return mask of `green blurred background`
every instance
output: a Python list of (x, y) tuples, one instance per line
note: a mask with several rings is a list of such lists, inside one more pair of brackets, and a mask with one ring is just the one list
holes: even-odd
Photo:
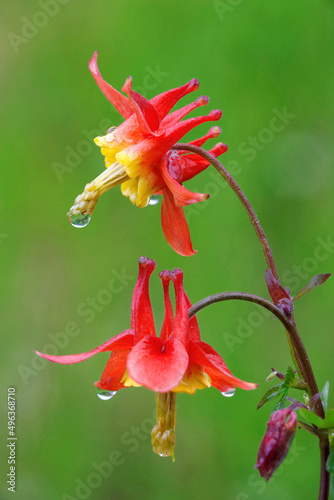
[[(1, 426), (1, 498), (12, 498), (3, 479), (8, 471), (6, 443), (6, 387), (17, 388), (17, 500), (63, 500), (87, 498), (102, 500), (227, 498), (233, 500), (317, 498), (319, 463), (317, 440), (300, 430), (286, 462), (267, 485), (254, 469), (258, 446), (274, 404), (257, 411), (257, 403), (271, 384), (264, 382), (272, 366), (283, 372), (291, 362), (282, 325), (249, 304), (233, 302), (217, 305), (198, 314), (203, 339), (217, 349), (235, 375), (260, 384), (258, 391), (238, 391), (232, 399), (224, 398), (214, 389), (178, 396), (176, 463), (156, 456), (151, 449), (149, 433), (154, 409), (154, 395), (144, 388), (121, 391), (111, 401), (98, 400), (93, 382), (99, 379), (109, 355), (103, 353), (82, 364), (65, 367), (45, 362), (34, 355), (33, 349), (64, 354), (88, 351), (129, 326), (131, 299), (140, 255), (156, 259), (159, 271), (180, 266), (185, 272), (185, 287), (193, 302), (218, 291), (240, 290), (268, 296), (264, 280), (265, 262), (246, 215), (232, 192), (222, 186), (213, 168), (187, 184), (188, 188), (212, 193), (209, 202), (186, 211), (196, 256), (187, 259), (174, 253), (164, 240), (160, 224), (160, 206), (136, 209), (116, 189), (101, 197), (89, 227), (79, 231), (70, 226), (65, 215), (77, 195), (103, 168), (103, 158), (89, 136), (105, 132), (105, 127), (121, 124), (121, 118), (98, 89), (86, 66), (94, 51), (99, 49), (99, 66), (103, 77), (119, 90), (129, 74), (133, 75), (134, 87), (148, 98), (196, 77), (202, 82), (200, 91), (183, 99), (183, 104), (202, 94), (210, 96), (209, 109), (223, 109), (221, 140), (230, 145), (223, 162), (231, 170), (253, 204), (269, 238), (282, 280), (296, 293), (314, 274), (333, 271), (333, 75), (333, 1), (302, 0), (273, 2), (232, 0), (210, 1), (81, 1), (57, 0), (25, 2), (8, 2), (2, 17), (2, 177), (0, 252), (3, 264), (2, 276), (3, 294), (1, 367), (3, 371)], [(328, 377), (334, 385), (332, 304), (334, 286), (331, 281), (296, 303), (295, 316), (321, 388)], [(158, 330), (163, 317), (162, 290), (157, 271), (151, 279), (151, 296)], [(115, 273), (126, 275), (121, 291), (108, 296), (103, 291)], [(104, 476), (96, 471), (97, 464), (110, 461), (110, 454), (116, 459), (113, 471), (104, 464)], [(84, 315), (89, 298), (96, 298), (98, 311)], [(187, 136), (190, 141), (209, 129), (206, 124)], [(78, 153), (73, 164), (66, 156), (72, 150)], [(59, 164), (66, 165), (67, 171), (59, 175)], [(272, 121), (280, 113), (285, 115), (284, 121)]]

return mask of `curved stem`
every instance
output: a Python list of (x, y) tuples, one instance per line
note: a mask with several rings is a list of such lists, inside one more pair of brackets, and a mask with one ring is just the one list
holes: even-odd
[[(189, 310), (189, 318), (196, 314), (200, 310), (214, 303), (229, 300), (239, 300), (251, 302), (258, 304), (270, 311), (282, 322), (288, 333), (296, 355), (296, 360), (302, 376), (310, 391), (311, 396), (313, 396), (319, 392), (312, 368), (305, 348), (296, 328), (294, 324), (290, 322), (288, 318), (271, 302), (259, 296), (242, 292), (227, 292), (223, 293), (219, 293), (205, 298), (193, 305)], [(323, 410), (321, 405), (316, 405), (319, 406), (317, 413), (321, 418), (324, 418)]]
[(261, 225), (249, 201), (239, 186), (234, 179), (220, 162), (208, 152), (199, 147), (193, 145), (177, 143), (179, 144), (174, 145), (172, 149), (177, 150), (184, 150), (192, 152), (201, 156), (211, 164), (219, 173), (236, 194), (245, 209), (255, 231), (260, 243), (268, 266), (275, 278), (278, 279), (278, 276), (271, 249)]
[[(309, 388), (311, 396), (319, 393), (319, 391), (312, 368), (306, 350), (295, 326), (276, 306), (262, 297), (251, 294), (240, 292), (225, 292), (212, 295), (203, 299), (192, 306), (189, 310), (189, 318), (197, 314), (198, 311), (212, 304), (223, 301), (234, 300), (239, 300), (251, 302), (258, 304), (270, 311), (279, 319), (286, 329), (290, 338), (295, 353), (297, 363), (303, 378)], [(329, 493), (329, 486), (330, 476), (326, 469), (326, 464), (329, 454), (329, 438), (325, 435), (319, 438), (321, 461), (321, 470), (319, 494), (319, 500), (327, 500)], [(319, 417), (324, 418), (324, 412), (320, 399), (315, 406), (316, 413)]]

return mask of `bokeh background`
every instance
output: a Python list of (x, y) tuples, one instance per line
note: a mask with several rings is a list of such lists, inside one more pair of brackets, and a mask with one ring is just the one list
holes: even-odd
[[(257, 402), (272, 383), (264, 382), (272, 366), (283, 372), (291, 362), (282, 325), (251, 305), (237, 302), (216, 305), (198, 314), (203, 339), (219, 351), (237, 377), (260, 383), (258, 391), (238, 391), (233, 398), (224, 398), (214, 389), (178, 396), (176, 463), (152, 453), (149, 434), (154, 412), (154, 395), (144, 388), (121, 391), (111, 401), (98, 400), (93, 382), (99, 379), (109, 355), (104, 353), (78, 365), (63, 366), (47, 363), (35, 356), (33, 349), (64, 354), (88, 351), (129, 326), (131, 297), (136, 278), (138, 258), (143, 254), (158, 261), (158, 270), (181, 267), (185, 274), (185, 287), (193, 302), (218, 291), (240, 290), (268, 296), (264, 280), (265, 262), (248, 220), (234, 194), (224, 187), (212, 168), (187, 184), (189, 188), (211, 193), (209, 202), (186, 211), (196, 255), (188, 259), (175, 254), (164, 240), (160, 224), (160, 205), (137, 210), (116, 189), (101, 198), (88, 228), (77, 230), (70, 226), (65, 215), (77, 194), (103, 169), (103, 158), (91, 139), (122, 120), (97, 87), (86, 65), (95, 50), (99, 50), (99, 67), (105, 79), (119, 89), (131, 73), (135, 88), (148, 98), (197, 77), (201, 83), (200, 93), (210, 96), (209, 109), (222, 108), (222, 138), (230, 147), (223, 159), (252, 202), (269, 238), (282, 281), (296, 293), (314, 274), (333, 271), (333, 114), (333, 38), (334, 2), (303, 0), (273, 2), (232, 0), (98, 1), (50, 0), (26, 2), (16, 0), (7, 4), (1, 20), (2, 178), (0, 251), (2, 263), (2, 336), (1, 363), (3, 388), (1, 392), (1, 498), (12, 498), (3, 479), (7, 471), (6, 427), (6, 388), (17, 388), (17, 500), (68, 500), (199, 499), (204, 498), (294, 500), (317, 497), (319, 470), (317, 441), (300, 430), (286, 461), (267, 485), (254, 469), (258, 446), (274, 404), (256, 411)], [(320, 388), (328, 378), (334, 383), (333, 353), (332, 280), (295, 304), (296, 320), (311, 358)], [(157, 271), (151, 281), (151, 296), (158, 330), (163, 316), (162, 291)], [(106, 292), (111, 278), (121, 274), (118, 293)], [(190, 141), (209, 129), (206, 124), (187, 137)]]

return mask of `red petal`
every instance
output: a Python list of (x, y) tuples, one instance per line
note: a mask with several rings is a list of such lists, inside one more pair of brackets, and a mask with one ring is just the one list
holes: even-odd
[(189, 358), (186, 350), (182, 343), (179, 339), (173, 338), (168, 339), (164, 345), (160, 338), (152, 336), (146, 336), (133, 348), (128, 357), (127, 366), (129, 376), (136, 382), (155, 392), (169, 392), (179, 384), (187, 370)]
[(123, 350), (121, 351), (113, 352), (110, 357), (106, 366), (102, 374), (100, 381), (95, 383), (96, 386), (101, 389), (106, 390), (116, 391), (124, 387), (124, 385), (121, 381), (125, 373), (126, 369), (126, 364), (127, 360), (130, 350)]
[(133, 106), (129, 99), (123, 95), (115, 89), (103, 79), (99, 71), (97, 64), (97, 57), (98, 51), (95, 51), (92, 57), (89, 62), (89, 68), (97, 84), (103, 93), (107, 98), (124, 118), (130, 117), (133, 113)]
[(140, 127), (145, 134), (151, 134), (159, 128), (160, 122), (159, 116), (156, 110), (152, 104), (144, 97), (138, 93), (132, 90), (132, 79), (130, 76), (126, 81), (122, 89), (124, 92), (128, 94), (133, 105), (133, 109), (137, 117)]
[(206, 96), (201, 96), (193, 102), (167, 115), (161, 123), (161, 127), (166, 128), (178, 122), (185, 116), (195, 109), (200, 106), (207, 105), (210, 99)]
[(185, 188), (170, 174), (170, 169), (175, 171), (175, 165), (172, 163), (177, 163), (180, 157), (177, 154), (171, 153), (165, 156), (159, 164), (158, 166), (164, 181), (172, 193), (174, 197), (175, 204), (178, 206), (182, 206), (206, 200), (209, 196), (208, 194), (196, 193), (192, 192)]
[(203, 366), (205, 371), (211, 379), (211, 382), (213, 386), (222, 391), (226, 390), (228, 388), (238, 387), (247, 390), (255, 389), (258, 384), (248, 383), (243, 381), (233, 376), (231, 372), (227, 367), (225, 363), (221, 357), (210, 345), (203, 342), (189, 342), (189, 349), (190, 363), (196, 363)]
[(93, 356), (98, 353), (107, 351), (118, 350), (122, 350), (131, 348), (134, 344), (134, 334), (131, 330), (127, 330), (114, 337), (98, 347), (88, 352), (80, 354), (68, 355), (61, 356), (49, 355), (45, 354), (35, 351), (38, 355), (50, 361), (55, 362), (61, 364), (71, 364), (80, 362), (85, 360)]
[(215, 127), (211, 127), (207, 134), (193, 141), (190, 141), (188, 144), (200, 147), (208, 140), (216, 137), (221, 134), (222, 131), (220, 127), (218, 126), (213, 126)]
[(198, 90), (199, 86), (199, 81), (196, 79), (192, 79), (191, 81), (184, 85), (180, 87), (169, 90), (152, 98), (150, 101), (157, 111), (161, 120), (162, 120), (178, 101), (183, 97), (191, 92)]
[(164, 344), (170, 336), (172, 332), (174, 320), (173, 310), (170, 298), (169, 292), (169, 288), (171, 277), (171, 273), (168, 269), (167, 271), (160, 272), (159, 276), (162, 281), (164, 294), (165, 314), (163, 323), (160, 335), (160, 339)]
[[(189, 340), (196, 342), (197, 342), (201, 341), (200, 332), (197, 319), (196, 316), (192, 316), (192, 317), (189, 321)], [(187, 295), (188, 294), (185, 294), (188, 310), (189, 310), (192, 305), (190, 300)]]
[(161, 208), (161, 216), (162, 228), (166, 239), (170, 246), (179, 254), (185, 256), (190, 256), (196, 253), (192, 247), (188, 225), (182, 207), (176, 207), (173, 196), (169, 189), (163, 189), (163, 198)]
[(138, 277), (133, 294), (131, 313), (131, 327), (135, 333), (135, 341), (137, 342), (142, 339), (145, 335), (155, 335), (155, 330), (153, 314), (149, 294), (149, 279), (156, 266), (155, 261), (142, 257), (139, 260), (139, 270)]
[(188, 340), (189, 327), (188, 310), (188, 304), (185, 293), (183, 285), (183, 273), (181, 269), (175, 268), (171, 274), (171, 278), (174, 285), (175, 293), (175, 316), (173, 332), (173, 337), (178, 338), (187, 346)]

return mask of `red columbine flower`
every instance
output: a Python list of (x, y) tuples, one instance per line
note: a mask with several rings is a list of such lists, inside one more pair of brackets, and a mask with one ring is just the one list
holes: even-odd
[(260, 475), (268, 481), (272, 475), (285, 458), (287, 454), (296, 431), (297, 425), (297, 416), (295, 412), (289, 408), (285, 408), (274, 412), (271, 416), (267, 426), (267, 430), (260, 446), (257, 459), (257, 463), (255, 467), (259, 469)]
[[(196, 108), (207, 104), (209, 100), (206, 96), (199, 97), (196, 101), (176, 111), (169, 113), (175, 104), (184, 96), (198, 89), (199, 81), (194, 79), (185, 85), (165, 92), (149, 100), (132, 90), (132, 77), (127, 78), (122, 90), (127, 94), (127, 98), (102, 79), (97, 64), (97, 51), (89, 62), (89, 68), (102, 92), (126, 120), (120, 126), (109, 129), (107, 135), (94, 139), (105, 158), (106, 170), (92, 182), (86, 185), (84, 192), (77, 197), (68, 214), (73, 225), (80, 227), (87, 225), (100, 195), (115, 186), (121, 183), (122, 194), (130, 198), (131, 202), (139, 207), (147, 206), (153, 194), (162, 192), (164, 199), (162, 207), (162, 227), (168, 243), (180, 254), (187, 256), (195, 253), (192, 247), (188, 228), (183, 211), (182, 206), (205, 200), (210, 195), (190, 192), (182, 186), (183, 182), (192, 178), (207, 167), (208, 163), (197, 155), (184, 152), (171, 152), (172, 146), (191, 130), (204, 122), (220, 120), (221, 110), (214, 110), (207, 115), (188, 119), (181, 121), (187, 114)], [(207, 139), (216, 137), (221, 131), (219, 127), (214, 127), (203, 137), (190, 143), (201, 147)], [(216, 157), (225, 152), (228, 146), (220, 142), (210, 152)]]
[[(175, 400), (177, 392), (195, 393), (197, 389), (213, 386), (223, 393), (233, 393), (236, 387), (248, 390), (256, 388), (256, 384), (248, 383), (234, 377), (220, 356), (212, 347), (201, 340), (197, 321), (195, 317), (188, 319), (188, 310), (191, 304), (183, 288), (183, 272), (179, 269), (160, 273), (164, 292), (165, 314), (160, 336), (156, 335), (149, 293), (149, 279), (156, 266), (155, 261), (142, 257), (139, 261), (139, 273), (132, 300), (131, 319), (131, 328), (114, 337), (92, 351), (81, 354), (58, 356), (36, 353), (51, 361), (63, 364), (70, 364), (82, 361), (100, 352), (113, 351), (99, 381), (95, 385), (102, 391), (117, 391), (123, 388), (144, 386), (156, 393), (157, 411), (157, 424), (152, 432), (152, 442), (154, 451), (162, 456), (174, 456), (176, 413)], [(169, 294), (170, 281), (172, 281), (175, 289), (175, 317)]]

